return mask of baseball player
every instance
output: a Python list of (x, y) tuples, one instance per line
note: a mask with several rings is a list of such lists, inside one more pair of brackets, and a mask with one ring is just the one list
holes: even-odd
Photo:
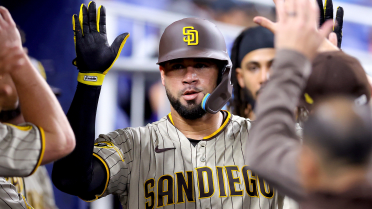
[(259, 91), (264, 83), (268, 80), (272, 63), (275, 56), (274, 41), (274, 34), (267, 29), (262, 27), (256, 27), (252, 28), (245, 29), (235, 40), (231, 52), (231, 57), (233, 65), (232, 74), (232, 81), (234, 85), (233, 94), (234, 95), (232, 100), (230, 106), (234, 114), (254, 120), (255, 118), (254, 111), (255, 103)]
[(117, 37), (110, 47), (106, 42), (105, 7), (99, 6), (96, 18), (95, 2), (90, 2), (88, 6), (82, 5), (79, 16), (73, 15), (77, 57), (74, 61), (79, 70), (78, 84), (74, 99), (67, 115), (77, 138), (77, 147), (71, 154), (55, 163), (53, 168), (52, 179), (57, 188), (72, 195), (76, 195), (87, 201), (92, 201), (109, 194), (114, 194), (119, 196), (123, 208), (277, 208), (277, 192), (261, 178), (255, 174), (245, 162), (244, 146), (249, 143), (249, 130), (252, 123), (248, 120), (220, 110), (231, 97), (232, 87), (230, 83), (231, 65), (223, 36), (214, 24), (206, 20), (192, 18), (188, 18), (177, 21), (166, 28), (160, 40), (158, 60), (162, 81), (171, 105), (171, 112), (160, 120), (144, 127), (120, 129), (107, 134), (102, 134), (94, 141), (94, 132), (95, 114), (103, 79), (120, 53), (129, 34), (123, 34)]
[(0, 6), (0, 11), (1, 15), (0, 20), (0, 41), (1, 49), (0, 54), (1, 60), (0, 64), (2, 80), (11, 80), (17, 92), (13, 92), (9, 87), (3, 89), (0, 100), (0, 104), (1, 110), (8, 110), (16, 107), (18, 102), (18, 98), (24, 118), (27, 123), (16, 126), (8, 124), (0, 124), (0, 146), (2, 149), (0, 157), (0, 176), (27, 176), (34, 172), (40, 164), (45, 164), (64, 156), (70, 152), (74, 147), (74, 136), (66, 118), (58, 102), (45, 81), (33, 67), (26, 54), (23, 50), (19, 33), (12, 18), (6, 8)]
[[(46, 169), (44, 166), (40, 166), (31, 176), (25, 177), (9, 177), (5, 179), (9, 182), (13, 184), (16, 188), (18, 193), (24, 195), (29, 203), (36, 208), (41, 209), (46, 208), (51, 209), (56, 208), (54, 197), (53, 190), (50, 178)], [(25, 122), (18, 103), (17, 107), (10, 108), (12, 107), (5, 108), (9, 110), (0, 111), (0, 122), (5, 123), (16, 125), (21, 124)], [(8, 97), (14, 98), (18, 101), (18, 96), (12, 79), (0, 79), (0, 91), (5, 89), (9, 89), (9, 93)], [(40, 73), (46, 81), (46, 74), (42, 63), (35, 59), (36, 58), (29, 57), (30, 60), (35, 69)], [(57, 97), (60, 93), (60, 89), (51, 86), (53, 92)], [(18, 26), (18, 29), (23, 36), (21, 34), (21, 38), (23, 45), (25, 42), (25, 34)]]
[[(6, 8), (0, 6), (0, 77), (1, 81), (10, 84), (1, 88), (0, 101), (0, 110), (6, 110), (14, 108), (18, 105), (18, 96), (24, 119), (27, 123), (21, 124), (18, 126), (7, 124), (0, 124), (0, 145), (1, 149), (0, 160), (0, 176), (25, 176), (30, 175), (35, 172), (39, 165), (47, 163), (57, 159), (69, 153), (74, 148), (74, 136), (70, 126), (58, 103), (47, 84), (39, 74), (33, 67), (22, 47), (20, 36), (13, 20)], [(11, 180), (14, 185), (6, 182), (4, 178), (0, 178), (0, 208), (32, 208), (26, 201), (24, 195), (17, 193), (15, 186), (21, 189), (23, 182), (16, 179)]]

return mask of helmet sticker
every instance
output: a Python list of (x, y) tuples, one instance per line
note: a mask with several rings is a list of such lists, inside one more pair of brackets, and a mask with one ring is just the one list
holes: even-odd
[(187, 26), (183, 28), (183, 35), (185, 35), (184, 40), (183, 38), (184, 42), (188, 43), (188, 45), (198, 45), (199, 41), (198, 31), (194, 29), (195, 28), (191, 26)]

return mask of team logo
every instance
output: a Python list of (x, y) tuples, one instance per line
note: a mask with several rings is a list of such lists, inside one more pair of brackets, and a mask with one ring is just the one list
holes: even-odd
[(89, 76), (85, 75), (84, 77), (84, 81), (98, 82), (96, 81), (98, 80), (97, 76)]
[(195, 28), (191, 26), (187, 26), (183, 28), (183, 35), (185, 35), (184, 40), (183, 38), (184, 42), (188, 43), (188, 45), (198, 45), (199, 42), (198, 31), (194, 29)]

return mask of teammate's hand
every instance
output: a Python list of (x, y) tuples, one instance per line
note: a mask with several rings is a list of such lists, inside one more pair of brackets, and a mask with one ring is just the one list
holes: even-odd
[[(342, 34), (343, 24), (344, 10), (342, 7), (338, 7), (337, 10), (336, 17), (334, 25), (333, 33), (328, 38), (333, 44), (339, 48), (341, 48), (343, 33)], [(334, 1), (330, 0), (325, 1), (325, 5), (323, 7), (323, 1), (321, 0), (317, 0), (320, 10), (320, 18), (319, 22), (320, 28), (326, 21), (331, 20), (333, 21), (334, 17), (333, 8), (333, 2)]]
[(23, 49), (20, 34), (8, 10), (4, 7), (0, 6), (0, 74), (8, 73), (10, 71), (18, 68), (24, 64), (26, 58), (26, 54)]
[(296, 51), (306, 56), (310, 61), (314, 58), (320, 45), (322, 44), (325, 38), (332, 30), (333, 25), (332, 21), (327, 21), (323, 24), (321, 29), (317, 31), (317, 27), (319, 19), (319, 9), (313, 0), (286, 0), (286, 6), (284, 6), (284, 1), (277, 1), (277, 15), (278, 19), (275, 37), (275, 45), (276, 49), (287, 49)]
[(91, 1), (88, 6), (88, 8), (83, 4), (81, 5), (80, 10), (79, 17), (75, 14), (73, 17), (74, 38), (77, 58), (72, 63), (78, 67), (79, 71), (78, 81), (88, 85), (102, 85), (104, 77), (111, 68), (118, 57), (129, 35), (128, 33), (120, 34), (114, 41), (110, 47), (107, 41), (106, 28), (106, 18), (105, 9), (102, 5), (98, 9), (98, 17), (97, 15), (95, 2)]

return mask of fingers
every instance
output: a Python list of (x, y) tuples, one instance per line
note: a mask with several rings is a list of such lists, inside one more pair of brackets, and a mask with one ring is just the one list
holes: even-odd
[(331, 43), (335, 46), (337, 47), (338, 45), (338, 39), (336, 33), (332, 32), (331, 34), (330, 32), (329, 38), (328, 38)]
[(311, 9), (306, 10), (308, 13), (309, 20), (308, 18), (310, 24), (316, 28), (319, 24), (319, 22), (318, 22), (320, 18), (319, 17), (320, 12), (318, 11), (320, 10), (319, 8), (314, 1), (308, 1), (307, 7)]
[(90, 31), (93, 32), (97, 31), (97, 27), (96, 14), (96, 6), (95, 2), (91, 1), (90, 1), (88, 5), (88, 18)]
[(325, 15), (323, 7), (323, 0), (317, 0), (318, 5), (320, 13), (319, 23), (319, 27), (324, 24), (325, 20)]
[(343, 25), (344, 9), (342, 7), (338, 7), (337, 10), (336, 16), (336, 20), (334, 30), (334, 32), (338, 33), (342, 33)]
[(105, 34), (106, 34), (106, 16), (105, 7), (101, 5), (98, 9), (97, 20), (97, 26), (98, 32)]
[(278, 22), (283, 22), (284, 24), (287, 20), (287, 15), (286, 13), (284, 0), (277, 0), (276, 3), (276, 9)]
[(320, 29), (319, 32), (320, 35), (325, 38), (329, 36), (328, 35), (332, 32), (333, 28), (333, 21), (331, 20), (329, 20), (325, 22)]
[(84, 34), (88, 34), (90, 31), (89, 31), (88, 14), (87, 8), (83, 3), (80, 8), (79, 17), (79, 22), (82, 30), (82, 34), (84, 37)]
[(2, 18), (0, 18), (0, 19), (5, 21), (7, 23), (11, 25), (15, 25), (15, 24), (8, 10), (4, 7), (0, 6), (0, 13)]
[(82, 37), (82, 32), (80, 23), (78, 18), (76, 14), (74, 14), (72, 18), (72, 22), (74, 34), (74, 39), (76, 44), (76, 39), (78, 39)]
[(253, 21), (257, 24), (268, 29), (275, 34), (276, 30), (277, 24), (264, 17), (263, 17), (257, 16), (259, 17), (255, 17)]
[(104, 76), (109, 71), (115, 62), (118, 57), (119, 57), (122, 50), (125, 44), (127, 39), (130, 35), (129, 33), (124, 33), (120, 35), (114, 40), (115, 41), (111, 44), (111, 48), (116, 55), (115, 59), (111, 65), (107, 70), (103, 72)]
[(325, 21), (329, 20), (333, 20), (333, 1), (331, 0), (325, 0), (324, 10), (325, 16)]

